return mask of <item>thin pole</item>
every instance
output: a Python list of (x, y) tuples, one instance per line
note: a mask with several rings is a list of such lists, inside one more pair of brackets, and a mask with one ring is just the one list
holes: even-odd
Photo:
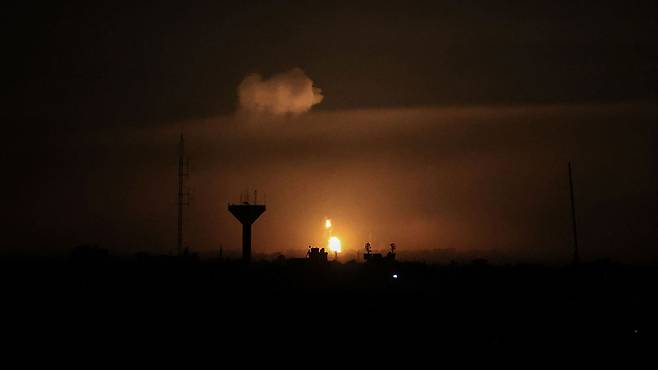
[(180, 136), (179, 147), (179, 155), (178, 178), (178, 183), (177, 206), (178, 210), (177, 227), (177, 254), (180, 255), (182, 254), (183, 244), (183, 216), (184, 190), (184, 141), (182, 132)]
[(573, 262), (574, 265), (579, 263), (578, 243), (576, 217), (574, 195), (573, 186), (572, 171), (571, 164), (572, 163), (568, 162), (568, 167), (569, 181), (570, 191), (571, 209), (572, 217), (573, 237), (574, 241)]

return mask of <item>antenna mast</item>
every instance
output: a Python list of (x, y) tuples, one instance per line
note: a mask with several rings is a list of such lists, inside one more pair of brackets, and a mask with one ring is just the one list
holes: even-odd
[(185, 178), (189, 177), (189, 159), (185, 158), (184, 145), (184, 140), (183, 135), (181, 132), (179, 144), (179, 154), (178, 177), (177, 209), (178, 209), (177, 251), (177, 255), (182, 255), (183, 251), (183, 207), (189, 205), (189, 191), (185, 191), (184, 186)]

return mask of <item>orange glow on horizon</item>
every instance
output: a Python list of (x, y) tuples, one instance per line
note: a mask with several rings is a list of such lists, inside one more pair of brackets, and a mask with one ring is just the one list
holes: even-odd
[(328, 242), (328, 246), (331, 251), (335, 253), (340, 253), (342, 249), (341, 243), (340, 239), (334, 236), (333, 236), (329, 238)]

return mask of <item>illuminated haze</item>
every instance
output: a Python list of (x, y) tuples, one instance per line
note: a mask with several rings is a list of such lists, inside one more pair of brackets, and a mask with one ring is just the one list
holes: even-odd
[[(240, 114), (183, 122), (152, 129), (106, 131), (95, 135), (61, 137), (69, 145), (58, 148), (57, 155), (41, 158), (49, 166), (37, 176), (48, 181), (48, 189), (37, 186), (29, 190), (39, 202), (26, 201), (15, 222), (32, 228), (9, 227), (6, 242), (47, 240), (65, 249), (77, 243), (96, 242), (119, 251), (169, 252), (175, 238), (176, 138), (184, 126), (188, 151), (193, 163), (190, 184), (192, 203), (186, 210), (186, 240), (192, 249), (213, 254), (222, 245), (226, 254), (240, 249), (240, 226), (225, 209), (228, 201), (238, 201), (241, 191), (258, 189), (259, 199), (266, 201), (268, 210), (254, 225), (254, 253), (281, 253), (303, 255), (308, 245), (326, 245), (324, 217), (332, 218), (333, 232), (343, 243), (343, 255), (356, 257), (368, 239), (378, 251), (395, 241), (401, 256), (410, 251), (451, 247), (461, 252), (532, 259), (569, 258), (571, 241), (566, 161), (574, 161), (575, 186), (583, 254), (629, 258), (656, 254), (644, 241), (657, 237), (653, 221), (656, 210), (646, 201), (658, 184), (652, 165), (655, 113), (650, 105), (616, 105), (543, 105), (518, 107), (404, 108), (320, 111), (286, 117), (261, 115), (258, 126), (244, 125)], [(50, 217), (64, 207), (72, 211), (67, 218)], [(628, 163), (622, 177), (611, 161)], [(47, 194), (73, 192), (75, 197), (51, 197)]]

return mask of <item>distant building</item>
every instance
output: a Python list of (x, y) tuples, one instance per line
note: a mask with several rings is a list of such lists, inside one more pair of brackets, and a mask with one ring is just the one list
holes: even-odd
[(309, 249), (307, 253), (307, 259), (312, 263), (327, 263), (328, 259), (328, 254), (325, 250), (324, 248), (310, 247), (309, 245)]
[(372, 249), (370, 243), (366, 243), (365, 248), (366, 252), (363, 256), (364, 260), (368, 263), (374, 263), (391, 262), (395, 261), (396, 253), (395, 254), (396, 246), (394, 242), (390, 244), (391, 251), (384, 256), (380, 253), (371, 253)]
[(287, 258), (285, 262), (289, 265), (307, 265), (305, 264), (319, 265), (328, 264), (328, 254), (324, 248), (320, 248), (314, 247), (309, 246), (307, 253), (306, 258)]

